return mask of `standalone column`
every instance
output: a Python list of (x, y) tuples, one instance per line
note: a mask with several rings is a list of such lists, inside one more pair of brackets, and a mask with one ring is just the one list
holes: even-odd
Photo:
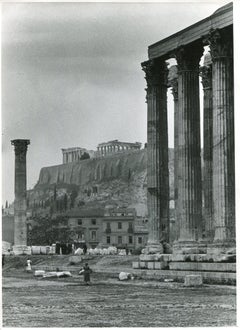
[(29, 140), (16, 139), (18, 140), (12, 140), (10, 144), (14, 145), (15, 157), (15, 189), (14, 212), (14, 243), (13, 250), (15, 254), (24, 254), (29, 253), (29, 249), (27, 247), (27, 236), (26, 213), (27, 209), (26, 200), (26, 159), (27, 147), (30, 142)]
[(214, 242), (221, 247), (227, 246), (235, 244), (235, 177), (234, 154), (234, 105), (233, 82), (233, 33), (232, 28), (221, 30), (214, 30), (210, 32), (209, 40), (212, 58), (213, 92), (213, 188), (214, 220), (215, 229)]
[(168, 138), (167, 115), (167, 67), (164, 60), (155, 60), (142, 63), (142, 67), (146, 74), (147, 88), (148, 120), (147, 129), (148, 133), (147, 142), (147, 147), (148, 163), (147, 167), (148, 207), (149, 227), (148, 242), (144, 253), (150, 253), (163, 252), (163, 247), (161, 241), (169, 241), (169, 185), (168, 162)]
[(196, 247), (198, 238), (201, 238), (202, 204), (201, 173), (200, 142), (200, 116), (199, 93), (199, 63), (203, 50), (201, 44), (195, 43), (195, 44), (180, 48), (176, 53), (178, 68), (178, 119), (179, 123), (178, 128), (178, 166), (177, 170), (178, 174), (178, 198), (177, 209), (179, 234), (178, 241), (174, 245), (174, 251), (179, 252), (186, 250), (188, 247), (194, 251), (194, 247)]
[(213, 144), (213, 118), (212, 95), (212, 68), (211, 63), (210, 65), (201, 67), (201, 73), (203, 89), (204, 96), (203, 105), (203, 139), (204, 143), (203, 150), (203, 197), (204, 201), (203, 216), (203, 239), (208, 242), (212, 242), (214, 232), (213, 219), (213, 211), (212, 190), (212, 186), (213, 182), (212, 177), (212, 166)]
[(177, 211), (178, 209), (177, 202), (178, 204), (178, 175), (177, 171), (178, 165), (178, 127), (179, 123), (178, 118), (178, 81), (177, 66), (171, 66), (169, 69), (169, 77), (168, 75), (169, 84), (172, 88), (172, 92), (174, 101), (174, 192), (175, 220), (174, 229), (175, 234), (173, 235), (175, 239), (176, 237), (176, 233), (180, 232), (179, 231), (178, 224), (177, 218), (178, 219)]

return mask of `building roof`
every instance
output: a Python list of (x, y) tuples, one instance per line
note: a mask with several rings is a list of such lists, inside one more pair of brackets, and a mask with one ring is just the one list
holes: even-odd
[(98, 208), (86, 209), (83, 208), (79, 209), (73, 209), (66, 212), (66, 216), (69, 217), (77, 217), (81, 218), (86, 217), (103, 217), (104, 215), (104, 209), (102, 208)]

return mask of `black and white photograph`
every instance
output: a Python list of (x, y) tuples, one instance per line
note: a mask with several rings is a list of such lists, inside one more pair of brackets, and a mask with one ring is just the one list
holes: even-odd
[(237, 138), (240, 125), (239, 78), (236, 70), (240, 55), (238, 38), (240, 25), (238, 21), (240, 6), (237, 0), (182, 1), (82, 2), (45, 1), (41, 2), (2, 1), (1, 6), (1, 51), (2, 209), (1, 247), (2, 263), (2, 328), (142, 328), (237, 327), (237, 244), (240, 188), (239, 181), (240, 156)]

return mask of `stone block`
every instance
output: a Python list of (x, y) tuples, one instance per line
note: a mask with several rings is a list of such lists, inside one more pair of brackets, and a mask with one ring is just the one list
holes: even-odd
[(154, 261), (155, 259), (155, 255), (153, 254), (141, 254), (139, 257), (140, 261), (147, 261), (145, 262), (150, 261)]
[(185, 277), (184, 286), (190, 287), (195, 286), (201, 286), (203, 284), (203, 280), (201, 275), (186, 275)]
[(75, 256), (70, 256), (69, 259), (69, 263), (73, 264), (77, 264), (81, 262), (82, 261), (82, 257), (78, 255), (73, 255)]
[(146, 269), (147, 267), (146, 262), (142, 261), (140, 261), (139, 265), (140, 269)]
[(172, 256), (172, 261), (185, 261), (186, 256), (182, 254), (178, 254), (174, 253)]
[(140, 262), (138, 261), (133, 261), (132, 263), (132, 267), (133, 269), (137, 269), (140, 268)]
[(147, 262), (147, 269), (154, 269), (154, 262)]
[(168, 267), (168, 262), (166, 261), (162, 261), (160, 262), (155, 262), (154, 265), (154, 269), (159, 269), (159, 270), (163, 269), (167, 269)]

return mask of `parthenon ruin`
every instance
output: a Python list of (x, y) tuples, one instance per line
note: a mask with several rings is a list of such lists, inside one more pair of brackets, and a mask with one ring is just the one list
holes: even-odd
[[(169, 190), (168, 163), (167, 88), (171, 84), (174, 100), (175, 196), (176, 220), (178, 236), (173, 245), (173, 253), (210, 253), (214, 251), (224, 251), (235, 246), (235, 177), (234, 154), (234, 105), (233, 82), (233, 7), (231, 3), (222, 7), (210, 16), (148, 47), (149, 59), (142, 64), (147, 84), (148, 138), (148, 171), (147, 176), (148, 196), (149, 230), (148, 243), (144, 253), (163, 253), (162, 241), (168, 241), (169, 233)], [(200, 113), (199, 76), (202, 81), (204, 97), (203, 122), (204, 141), (203, 150), (203, 172), (201, 168)], [(177, 61), (174, 73), (168, 82), (168, 66), (166, 61), (173, 58)], [(203, 65), (200, 69), (200, 60), (207, 45), (211, 51), (206, 57)]]
[(97, 149), (98, 156), (102, 156), (109, 155), (115, 153), (124, 151), (129, 150), (137, 150), (141, 149), (141, 143), (139, 142), (132, 143), (126, 142), (121, 142), (117, 140), (114, 140), (110, 141), (98, 144)]

